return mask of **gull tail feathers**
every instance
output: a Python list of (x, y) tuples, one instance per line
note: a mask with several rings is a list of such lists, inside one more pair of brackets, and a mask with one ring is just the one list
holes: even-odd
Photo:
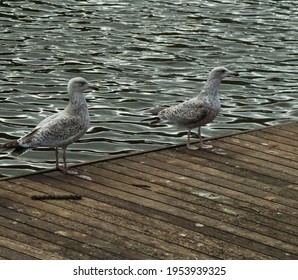
[(161, 111), (165, 108), (163, 107), (157, 106), (159, 107), (155, 107), (148, 110), (148, 112), (152, 114), (153, 115), (158, 115), (160, 111)]
[(0, 144), (0, 147), (2, 150), (3, 151), (15, 148), (19, 146), (20, 146), (18, 142), (19, 141), (11, 141), (13, 142), (9, 142), (4, 144)]
[(159, 116), (158, 117), (159, 112), (163, 110), (165, 108), (161, 107), (156, 107), (151, 109), (147, 111), (153, 115), (153, 116), (150, 117), (144, 120), (145, 121), (150, 121), (149, 126), (154, 125), (162, 123), (162, 122)]
[(24, 147), (20, 145), (18, 141), (13, 141), (8, 143), (0, 145), (0, 149), (1, 147), (3, 152), (4, 151), (12, 149), (11, 154), (12, 155), (16, 157), (22, 155), (31, 149), (32, 148), (26, 147)]
[(154, 116), (141, 120), (145, 122), (146, 120), (146, 122), (149, 121), (149, 125), (151, 126), (152, 125), (159, 124), (160, 122), (160, 118), (157, 116)]
[(161, 122), (160, 118), (157, 116), (156, 117), (152, 117), (150, 120), (150, 126), (158, 124), (162, 123)]
[(20, 156), (31, 150), (31, 148), (28, 148), (20, 146), (16, 148), (11, 152), (11, 156), (12, 155), (16, 157)]

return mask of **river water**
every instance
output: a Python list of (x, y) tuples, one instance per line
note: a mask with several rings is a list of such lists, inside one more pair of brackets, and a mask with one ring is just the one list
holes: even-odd
[[(210, 1), (164, 0), (125, 1), (111, 0), (68, 1), (48, 0), (10, 0), (0, 2), (0, 22), (1, 26), (0, 49), (0, 144), (15, 139), (30, 131), (43, 118), (64, 108), (67, 103), (66, 87), (68, 80), (76, 76), (83, 76), (91, 82), (100, 84), (100, 91), (86, 93), (91, 117), (91, 124), (88, 133), (77, 143), (68, 147), (68, 159), (71, 164), (136, 151), (141, 151), (185, 142), (187, 132), (173, 126), (149, 127), (148, 109), (158, 106), (168, 106), (195, 96), (200, 90), (209, 72), (213, 67), (223, 65), (240, 74), (239, 78), (226, 79), (221, 86), (222, 111), (215, 121), (203, 129), (203, 133), (207, 138), (298, 119), (297, 91), (298, 55), (298, 7), (296, 1), (266, 0), (262, 1), (248, 0), (237, 1), (227, 0)], [(53, 167), (55, 161), (53, 152), (47, 149), (42, 151), (32, 151), (16, 159), (5, 152), (1, 154), (0, 173), (5, 176), (17, 175)]]

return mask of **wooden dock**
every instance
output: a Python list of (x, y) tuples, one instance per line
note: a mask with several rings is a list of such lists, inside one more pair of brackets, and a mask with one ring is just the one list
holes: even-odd
[[(80, 172), (81, 177), (66, 175), (57, 171), (40, 172), (32, 175), (0, 180), (0, 259), (298, 259), (298, 122), (295, 122), (215, 139), (211, 140), (215, 149), (193, 151), (187, 150), (185, 146), (179, 146), (80, 165), (74, 167)], [(73, 194), (83, 195), (81, 200), (50, 200), (40, 201), (31, 199), (31, 195), (56, 194)]]

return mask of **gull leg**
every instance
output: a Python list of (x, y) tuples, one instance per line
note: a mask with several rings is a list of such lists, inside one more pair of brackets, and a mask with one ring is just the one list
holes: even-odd
[(214, 147), (212, 145), (204, 144), (201, 136), (201, 127), (198, 127), (198, 131), (200, 142), (200, 147), (203, 149), (209, 149)]
[(65, 174), (74, 175), (78, 175), (79, 173), (79, 172), (72, 170), (73, 171), (69, 170), (68, 169), (66, 161), (66, 151), (67, 147), (63, 147), (62, 150), (63, 148), (63, 156), (64, 166), (63, 171)]
[(64, 172), (65, 169), (61, 166), (59, 164), (59, 159), (58, 155), (59, 151), (58, 153), (58, 147), (55, 147), (55, 151), (56, 163), (56, 169)]
[(65, 147), (61, 148), (63, 149), (63, 156), (64, 170), (67, 171), (66, 156), (66, 148)]
[(56, 164), (56, 169), (61, 171), (65, 173), (65, 174), (76, 175), (79, 173), (76, 171), (72, 171), (68, 170), (66, 162), (66, 147), (64, 147), (62, 148), (63, 152), (63, 157), (64, 165), (62, 166), (59, 165), (58, 152), (58, 147), (55, 148)]
[(187, 144), (187, 148), (191, 150), (197, 150), (198, 148), (198, 147), (190, 145), (190, 136), (191, 130), (188, 130)]
[(58, 147), (56, 147), (55, 150), (56, 164), (56, 169), (59, 170), (60, 169), (58, 155)]

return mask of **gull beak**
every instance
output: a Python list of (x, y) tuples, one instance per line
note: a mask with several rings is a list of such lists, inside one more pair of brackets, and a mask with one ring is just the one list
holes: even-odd
[(89, 84), (89, 88), (93, 90), (99, 90), (99, 87), (97, 85)]
[(239, 73), (231, 71), (227, 73), (229, 74), (226, 76), (237, 77), (239, 76)]

